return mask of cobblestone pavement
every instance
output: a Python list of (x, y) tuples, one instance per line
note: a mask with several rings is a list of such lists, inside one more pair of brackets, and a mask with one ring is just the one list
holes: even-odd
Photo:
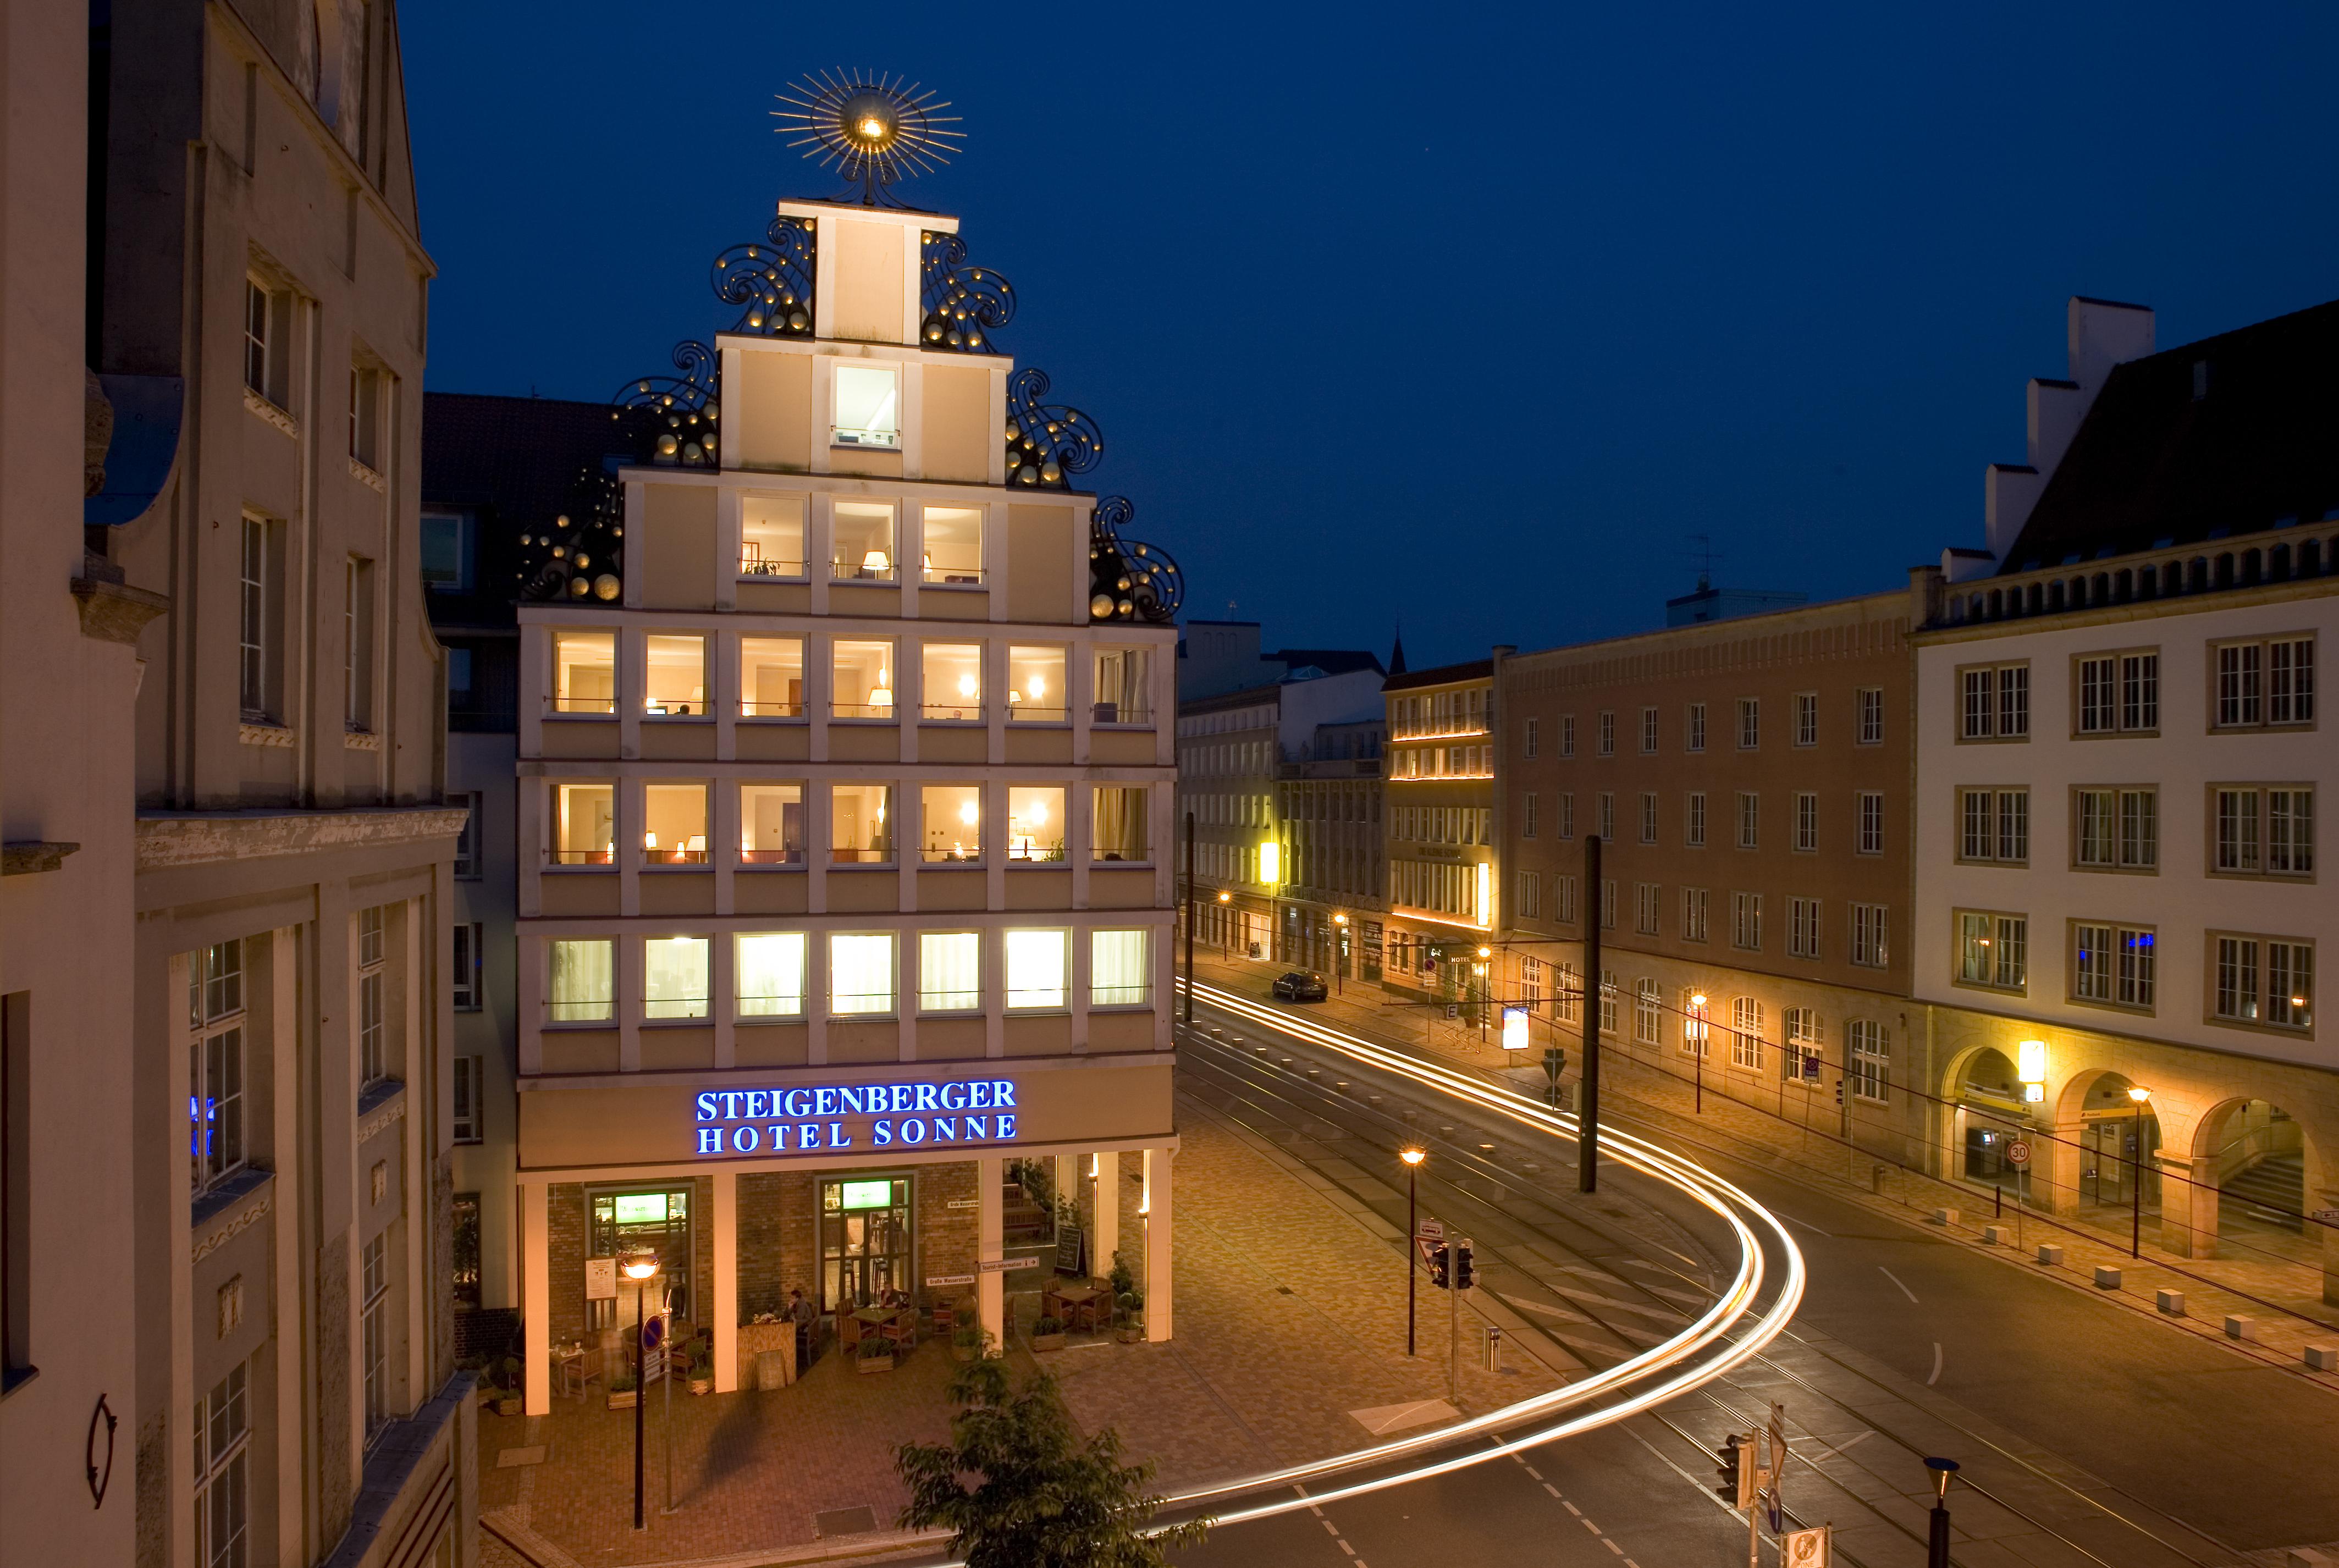
[[(1333, 1202), (1247, 1134), (1181, 1099), (1182, 1149), (1175, 1160), (1176, 1339), (1163, 1345), (1080, 1344), (1034, 1360), (1021, 1343), (1037, 1312), (1034, 1295), (1017, 1296), (1012, 1362), (1020, 1374), (1044, 1363), (1084, 1430), (1119, 1429), (1126, 1458), (1155, 1460), (1162, 1489), (1345, 1452), (1370, 1440), (1350, 1411), (1446, 1397), (1447, 1384), (1436, 1296), (1423, 1289), (1422, 1356), (1404, 1356), (1405, 1267), (1393, 1228)], [(547, 1417), (480, 1417), (481, 1505), (488, 1523), (522, 1550), (482, 1532), (491, 1563), (598, 1564), (799, 1560), (852, 1542), (814, 1540), (814, 1514), (864, 1506), (876, 1531), (889, 1532), (906, 1497), (892, 1468), (895, 1445), (947, 1435), (950, 1358), (943, 1344), (930, 1339), (891, 1374), (860, 1375), (832, 1351), (789, 1389), (696, 1397), (673, 1399), (676, 1514), (665, 1514), (664, 1392), (654, 1386), (646, 1411), (646, 1530), (632, 1533), (632, 1414), (562, 1399)], [(1487, 1372), (1475, 1362), (1474, 1326), (1465, 1322), (1462, 1407), (1475, 1413), (1557, 1386), (1555, 1373), (1515, 1353), (1512, 1372)], [(1120, 1234), (1131, 1259), (1141, 1257), (1140, 1183), (1123, 1161)], [(542, 1464), (498, 1467), (502, 1453), (542, 1445)]]
[[(2224, 1339), (2228, 1315), (2250, 1318), (2255, 1340), (2235, 1348), (2337, 1390), (2339, 1375), (2307, 1370), (2303, 1353), (2307, 1345), (2339, 1346), (2339, 1308), (2320, 1300), (2320, 1270), (2264, 1257), (2182, 1260), (2150, 1244), (2148, 1227), (2141, 1259), (2130, 1257), (2124, 1224), (2117, 1238), (2083, 1223), (2049, 1223), (2038, 1213), (1993, 1215), (1988, 1189), (1944, 1182), (1899, 1168), (1886, 1168), (1879, 1188), (1875, 1161), (1820, 1136), (1805, 1139), (1799, 1122), (1724, 1097), (1716, 1080), (1709, 1079), (1699, 1113), (1693, 1087), (1635, 1059), (1628, 1049), (1612, 1044), (1604, 1050), (1603, 1092), (1610, 1116), (1686, 1154), (1709, 1149), (1853, 1199), (1882, 1215), (1981, 1245), (1985, 1225), (2006, 1225), (2010, 1245), (1989, 1248), (2013, 1266), (2041, 1271), (2165, 1322), (2175, 1331)], [(1503, 1052), (1469, 1028), (1432, 1017), (1425, 1008), (1387, 1006), (1390, 995), (1362, 982), (1355, 991), (1307, 1010), (1327, 1024), (1504, 1078)], [(1260, 1000), (1278, 966), (1204, 960), (1196, 965), (1202, 982)], [(2185, 1294), (2183, 1317), (2158, 1314), (2156, 1292), (2176, 1289)], [(2120, 1286), (2098, 1290), (2094, 1282), (2098, 1267), (2120, 1269)], [(2041, 1242), (2063, 1247), (2059, 1266), (2035, 1262)], [(1959, 1223), (1943, 1228), (1929, 1222), (1939, 1207), (1958, 1210)]]

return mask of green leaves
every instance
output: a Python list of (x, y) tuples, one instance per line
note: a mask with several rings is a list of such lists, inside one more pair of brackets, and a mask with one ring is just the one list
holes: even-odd
[(1111, 1428), (1082, 1440), (1051, 1376), (1038, 1372), (1017, 1386), (986, 1339), (984, 1355), (959, 1369), (949, 1388), (959, 1413), (952, 1418), (951, 1443), (901, 1445), (895, 1464), (913, 1497), (898, 1521), (905, 1528), (946, 1528), (953, 1533), (952, 1547), (970, 1568), (1167, 1568), (1166, 1549), (1199, 1543), (1208, 1521), (1156, 1528), (1150, 1524), (1161, 1499), (1147, 1490), (1155, 1471), (1151, 1463), (1121, 1464), (1120, 1437)]

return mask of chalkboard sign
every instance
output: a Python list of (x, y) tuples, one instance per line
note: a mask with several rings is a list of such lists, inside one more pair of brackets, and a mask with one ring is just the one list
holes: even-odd
[(1054, 1267), (1057, 1273), (1081, 1277), (1086, 1276), (1084, 1237), (1080, 1228), (1074, 1224), (1060, 1222), (1057, 1234), (1057, 1254)]

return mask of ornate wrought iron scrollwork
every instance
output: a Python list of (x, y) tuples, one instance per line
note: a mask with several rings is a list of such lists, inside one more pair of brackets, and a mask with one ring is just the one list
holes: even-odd
[[(582, 469), (571, 488), (566, 509), (546, 524), (528, 526), (520, 537), (519, 597), (528, 602), (616, 602), (623, 592), (624, 489), (616, 477), (603, 468)], [(632, 416), (621, 409), (615, 417), (621, 420)]]
[(1093, 622), (1141, 621), (1151, 624), (1172, 623), (1182, 602), (1185, 580), (1174, 559), (1156, 546), (1120, 538), (1120, 528), (1132, 519), (1135, 507), (1126, 498), (1115, 496), (1099, 500), (1091, 519), (1091, 618)]
[(686, 340), (673, 350), (673, 362), (683, 374), (678, 377), (646, 377), (627, 384), (612, 398), (622, 417), (630, 409), (646, 439), (643, 459), (655, 465), (712, 468), (719, 466), (717, 444), (719, 361), (715, 350), (704, 342)]
[(1100, 429), (1088, 415), (1069, 406), (1041, 403), (1051, 384), (1044, 371), (1026, 367), (1010, 377), (1007, 387), (1008, 418), (1005, 431), (1007, 483), (1013, 485), (1066, 488), (1070, 475), (1087, 472), (1100, 459), (1103, 441)]
[(927, 349), (982, 353), (996, 352), (985, 331), (1007, 325), (1014, 314), (1015, 298), (1012, 284), (994, 270), (965, 266), (966, 246), (958, 234), (926, 232), (923, 236), (922, 296), (924, 313), (921, 340)]
[(718, 300), (745, 308), (729, 330), (734, 333), (809, 337), (813, 334), (815, 267), (815, 227), (813, 220), (781, 214), (768, 226), (765, 242), (733, 245), (718, 254), (712, 264), (710, 281)]

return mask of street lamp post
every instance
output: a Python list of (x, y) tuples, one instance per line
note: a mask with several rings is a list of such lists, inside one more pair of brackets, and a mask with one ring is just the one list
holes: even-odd
[(1710, 1037), (1705, 1013), (1708, 999), (1702, 993), (1694, 993), (1692, 998), (1693, 1025), (1697, 1031), (1696, 1049), (1693, 1052), (1693, 1071), (1695, 1075), (1695, 1111), (1702, 1116), (1702, 1069)]
[(1334, 937), (1335, 951), (1333, 966), (1335, 971), (1336, 996), (1344, 992), (1345, 968), (1347, 961), (1347, 916), (1343, 912), (1336, 912), (1333, 917), (1335, 929)]
[(1231, 911), (1224, 907), (1230, 904), (1231, 895), (1229, 891), (1221, 890), (1218, 895), (1218, 901), (1221, 907), (1222, 958), (1230, 961), (1231, 952)]
[(1189, 809), (1186, 815), (1186, 853), (1185, 857), (1186, 888), (1185, 910), (1186, 919), (1185, 943), (1186, 991), (1184, 998), (1184, 1022), (1189, 1031), (1192, 1029), (1195, 979), (1194, 967), (1195, 928), (1199, 919), (1198, 893), (1195, 880), (1195, 813)]
[(2135, 1153), (2130, 1162), (2129, 1175), (2132, 1204), (2132, 1258), (2140, 1258), (2140, 1226), (2141, 1175), (2145, 1149), (2141, 1137), (2141, 1115), (2152, 1091), (2143, 1086), (2131, 1086), (2127, 1092), (2134, 1107), (2134, 1128)]
[(1400, 1150), (1400, 1159), (1407, 1167), (1408, 1188), (1408, 1228), (1405, 1245), (1407, 1277), (1407, 1356), (1416, 1356), (1416, 1307), (1417, 1270), (1413, 1254), (1417, 1234), (1417, 1172), (1426, 1151), (1416, 1146)]
[(1950, 1516), (1946, 1505), (1946, 1494), (1953, 1475), (1960, 1469), (1958, 1462), (1947, 1458), (1927, 1457), (1924, 1462), (1936, 1486), (1936, 1502), (1929, 1513), (1927, 1568), (1951, 1568), (1950, 1547)]
[(1491, 947), (1481, 945), (1477, 950), (1478, 962), (1473, 967), (1479, 982), (1478, 1011), (1482, 1045), (1486, 1040), (1486, 1016), (1489, 1001)]
[(644, 1530), (644, 1406), (646, 1403), (644, 1338), (646, 1282), (659, 1271), (656, 1254), (642, 1250), (630, 1256), (623, 1267), (623, 1273), (637, 1285), (637, 1319), (634, 1345), (635, 1396), (634, 1446), (634, 1497), (633, 1529)]

